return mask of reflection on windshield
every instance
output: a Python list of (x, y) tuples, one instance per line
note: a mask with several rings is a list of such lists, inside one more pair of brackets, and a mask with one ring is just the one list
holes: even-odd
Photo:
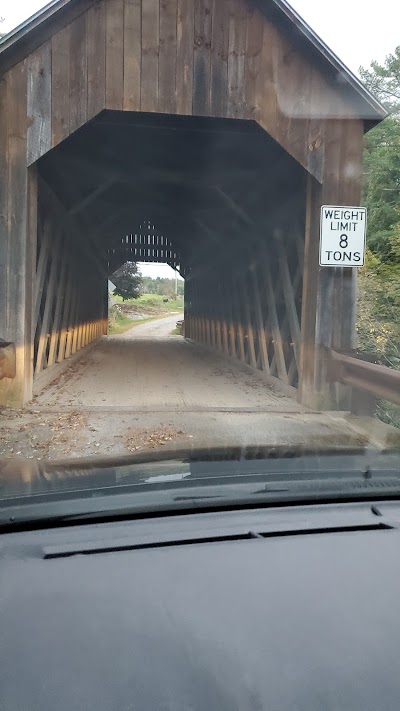
[[(183, 17), (174, 3), (162, 2), (151, 22), (132, 23), (124, 2), (109, 10), (113, 20), (105, 24), (85, 10), (76, 19), (67, 5), (57, 33), (44, 13), (25, 25), (23, 43), (18, 33), (5, 39), (0, 49), (0, 163), (4, 196), (0, 198), (0, 472), (4, 493), (24, 484), (65, 482), (73, 466), (78, 489), (79, 467), (103, 470), (99, 487), (127, 486), (130, 475), (120, 469), (128, 458), (145, 465), (145, 483), (167, 488), (192, 476), (185, 463), (195, 452), (245, 450), (314, 452), (398, 451), (400, 446), (400, 167), (398, 157), (400, 130), (398, 50), (388, 47), (384, 64), (373, 62), (355, 77), (298, 16), (278, 4), (272, 13), (254, 0), (230, 4), (189, 0)], [(50, 40), (40, 49), (30, 39), (43, 23)], [(109, 35), (113, 27), (121, 27), (119, 39)]]

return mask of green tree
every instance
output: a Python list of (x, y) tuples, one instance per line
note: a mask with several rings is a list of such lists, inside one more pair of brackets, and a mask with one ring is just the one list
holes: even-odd
[(364, 83), (370, 90), (387, 108), (390, 114), (395, 115), (400, 115), (400, 45), (394, 49), (394, 54), (389, 54), (385, 59), (383, 64), (380, 64), (376, 61), (371, 62), (370, 68), (366, 69), (362, 67), (360, 69), (360, 75)]
[(387, 56), (383, 64), (373, 61), (369, 69), (360, 68), (360, 74), (365, 84), (381, 101), (387, 108), (391, 115), (367, 134), (365, 141), (365, 162), (364, 201), (368, 209), (368, 244), (372, 251), (386, 264), (396, 263), (396, 255), (393, 249), (393, 236), (398, 229), (397, 225), (400, 221), (400, 46), (395, 49), (394, 53)]
[(366, 135), (364, 159), (365, 178), (364, 187), (364, 201), (368, 209), (368, 243), (371, 250), (375, 253), (385, 262), (391, 262), (395, 257), (391, 243), (391, 235), (397, 230), (396, 226), (400, 221), (400, 120), (390, 116)]
[(124, 301), (131, 298), (135, 299), (139, 297), (142, 278), (137, 265), (135, 262), (127, 262), (118, 269), (112, 274), (111, 279), (115, 286), (114, 294), (122, 297)]
[[(368, 353), (375, 353), (379, 362), (394, 368), (400, 368), (400, 46), (386, 58), (383, 64), (372, 62), (369, 69), (360, 69), (361, 76), (367, 86), (387, 108), (390, 116), (366, 134), (364, 158), (365, 175), (363, 200), (368, 209), (367, 263), (359, 273), (358, 317), (357, 326), (359, 348)], [(382, 401), (377, 406), (377, 414), (383, 421), (400, 427), (400, 408)]]

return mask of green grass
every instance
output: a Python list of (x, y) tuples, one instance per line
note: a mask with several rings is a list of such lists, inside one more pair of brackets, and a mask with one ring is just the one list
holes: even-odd
[(118, 314), (115, 320), (112, 324), (109, 324), (108, 333), (110, 335), (115, 335), (123, 333), (131, 328), (134, 322), (130, 319), (121, 314)]
[(180, 328), (177, 328), (173, 329), (170, 333), (170, 335), (182, 335), (181, 330)]
[(129, 299), (124, 302), (121, 296), (113, 296), (115, 303), (122, 303), (134, 305), (138, 305), (144, 307), (158, 308), (165, 311), (169, 310), (173, 311), (182, 309), (184, 304), (184, 300), (182, 296), (180, 296), (175, 300), (170, 300), (164, 304), (162, 295), (154, 294), (143, 294), (136, 299)]

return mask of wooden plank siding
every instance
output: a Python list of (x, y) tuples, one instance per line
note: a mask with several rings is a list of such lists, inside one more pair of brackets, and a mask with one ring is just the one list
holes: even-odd
[[(304, 247), (305, 259), (301, 304), (300, 344), (296, 311), (301, 303), (294, 292), (282, 294), (282, 281), (287, 285), (290, 271), (284, 255), (276, 270), (282, 269), (281, 283), (269, 265), (244, 283), (239, 274), (230, 274), (220, 288), (222, 294), (232, 294), (231, 302), (217, 310), (197, 283), (193, 291), (194, 307), (191, 327), (197, 338), (266, 371), (275, 372), (290, 385), (295, 369), (299, 369), (300, 399), (307, 393), (312, 404), (325, 383), (320, 349), (331, 344), (342, 350), (353, 345), (356, 270), (318, 268), (318, 211), (321, 203), (359, 204), (362, 144), (364, 125), (341, 89), (328, 82), (317, 63), (304, 53), (264, 15), (257, 0), (93, 0), (89, 8), (86, 0), (64, 25), (0, 78), (0, 338), (9, 338), (17, 344), (17, 377), (12, 384), (0, 381), (0, 403), (23, 403), (31, 395), (32, 331), (42, 334), (37, 371), (59, 360), (104, 331), (104, 315), (95, 314), (95, 307), (76, 280), (84, 273), (80, 264), (58, 261), (52, 275), (52, 288), (48, 288), (49, 272), (42, 272), (41, 251), (46, 239), (44, 220), (38, 222), (36, 161), (105, 109), (251, 120), (255, 120), (308, 172), (309, 180)], [(35, 303), (35, 284), (32, 275), (36, 268), (37, 287), (48, 289), (49, 304)], [(289, 340), (297, 341), (293, 358), (287, 358)], [(97, 262), (82, 252), (81, 260), (92, 268)], [(100, 274), (90, 285), (102, 290)], [(54, 225), (48, 242), (55, 247)], [(67, 256), (68, 239), (63, 241), (63, 256)], [(42, 242), (36, 250), (37, 232)], [(237, 293), (247, 294), (242, 303)], [(255, 300), (248, 297), (255, 291)]]
[(79, 17), (71, 24), (69, 37), (70, 41), (69, 88), (70, 112), (70, 134), (81, 127), (87, 120), (87, 96), (88, 92), (87, 79), (87, 12)]
[(51, 148), (51, 59), (52, 55), (50, 42), (48, 42), (28, 57), (27, 64), (27, 165), (31, 165)]
[(177, 52), (176, 75), (176, 106), (177, 114), (192, 115), (193, 77), (193, 70), (194, 52), (193, 48), (194, 40), (194, 4), (193, 0), (178, 0), (177, 9)]
[(177, 0), (160, 0), (159, 35), (159, 75), (158, 82), (159, 86), (158, 111), (162, 113), (176, 113), (176, 63), (177, 55), (176, 51), (177, 33)]
[(158, 108), (159, 82), (160, 18), (160, 5), (159, 0), (142, 0), (142, 56), (141, 79), (141, 110), (148, 112), (156, 112)]
[(10, 406), (17, 406), (31, 397), (32, 389), (31, 367), (32, 345), (31, 333), (32, 325), (32, 293), (31, 268), (35, 243), (35, 225), (31, 223), (28, 207), (29, 194), (35, 195), (35, 174), (30, 175), (27, 170), (28, 96), (28, 61), (24, 60), (12, 68), (2, 79), (1, 90), (4, 112), (1, 122), (2, 133), (1, 146), (5, 154), (1, 156), (2, 172), (2, 190), (7, 192), (1, 200), (0, 240), (2, 244), (1, 250), (2, 274), (5, 278), (0, 293), (1, 298), (0, 309), (3, 313), (1, 320), (4, 331), (0, 333), (1, 338), (13, 340), (16, 347), (16, 377), (12, 380), (6, 379), (0, 382), (0, 394), (1, 402)]
[(122, 110), (123, 106), (123, 94), (124, 90), (123, 71), (124, 15), (124, 0), (106, 0), (105, 6), (106, 16), (106, 39), (105, 84), (105, 107), (109, 109)]
[(69, 24), (52, 38), (52, 59), (51, 92), (52, 101), (51, 118), (52, 147), (56, 146), (63, 140), (69, 136), (70, 130), (70, 109), (69, 86), (70, 28)]
[(337, 119), (354, 117), (353, 110), (310, 61), (291, 45), (289, 40), (266, 18), (253, 0), (102, 0), (98, 0), (28, 57), (29, 104), (28, 165), (34, 161), (104, 109), (182, 114), (245, 119), (254, 119), (321, 183), (324, 178), (326, 126), (334, 115)]
[(106, 29), (105, 0), (101, 0), (88, 10), (87, 15), (86, 27), (87, 31), (87, 119), (90, 120), (105, 108), (105, 78), (106, 56)]
[(123, 74), (124, 78), (123, 97), (123, 109), (127, 111), (140, 111), (141, 84), (141, 74), (142, 52), (141, 13), (142, 11), (141, 0), (125, 0), (124, 7), (124, 59)]

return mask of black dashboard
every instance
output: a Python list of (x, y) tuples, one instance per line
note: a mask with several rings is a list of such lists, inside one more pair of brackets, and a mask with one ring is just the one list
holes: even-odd
[(399, 541), (400, 506), (395, 502), (380, 502), (374, 507), (367, 503), (305, 506), (182, 515), (3, 534), (0, 539), (0, 709), (9, 710), (162, 711), (258, 710), (335, 711), (398, 711), (400, 703), (400, 620), (397, 609), (400, 596)]

